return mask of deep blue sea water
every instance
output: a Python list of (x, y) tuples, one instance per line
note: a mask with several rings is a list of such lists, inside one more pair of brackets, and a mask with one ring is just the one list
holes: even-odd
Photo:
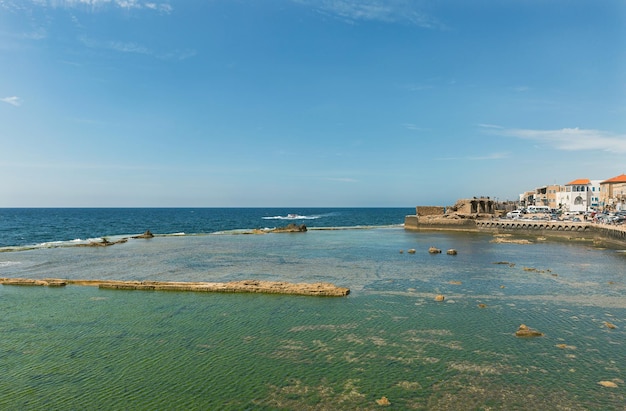
[(156, 234), (184, 233), (190, 235), (242, 229), (271, 228), (288, 225), (289, 223), (304, 224), (308, 227), (339, 227), (396, 225), (403, 224), (405, 215), (416, 213), (414, 208), (100, 208), (62, 208), (0, 209), (0, 247), (32, 245), (62, 241), (83, 240), (101, 237), (140, 234), (148, 230)]
[[(348, 298), (327, 298), (269, 295), (126, 291), (74, 286), (60, 288), (0, 286), (0, 410), (81, 409), (290, 410), (416, 409), (421, 410), (626, 410), (626, 252), (599, 248), (588, 242), (538, 239), (531, 244), (495, 242), (492, 234), (452, 232), (411, 232), (401, 227), (404, 217), (415, 209), (356, 209), (0, 209), (0, 277), (201, 281), (260, 279), (300, 282), (327, 281), (352, 289)], [(75, 247), (86, 240), (139, 234), (149, 229), (158, 236), (151, 239), (135, 239), (108, 247)], [(242, 235), (246, 230), (287, 225), (292, 222), (313, 228), (306, 233)], [(521, 323), (545, 333), (543, 337), (522, 340), (513, 335)], [(432, 256), (427, 251), (433, 245), (445, 251)], [(386, 396), (391, 405), (383, 407), (376, 402)], [(436, 294), (446, 295), (444, 302), (434, 302)], [(454, 256), (444, 254), (449, 247), (459, 252)], [(615, 384), (614, 389), (599, 382)]]

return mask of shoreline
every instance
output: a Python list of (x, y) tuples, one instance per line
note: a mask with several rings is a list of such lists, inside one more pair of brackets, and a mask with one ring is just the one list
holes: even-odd
[(0, 285), (63, 287), (67, 285), (88, 286), (96, 286), (102, 289), (157, 291), (180, 291), (226, 293), (254, 293), (311, 296), (332, 297), (340, 297), (347, 296), (350, 292), (350, 288), (340, 287), (330, 283), (293, 283), (277, 281), (249, 280), (233, 281), (225, 283), (213, 282), (186, 282), (164, 281), (144, 281), (59, 279), (55, 278), (37, 279), (13, 278), (0, 278)]
[(540, 237), (565, 238), (585, 241), (585, 240), (622, 247), (626, 246), (626, 227), (586, 222), (553, 221), (482, 219), (465, 218), (461, 219), (435, 218), (427, 218), (421, 221), (417, 215), (407, 215), (405, 219), (404, 229), (410, 231), (450, 231), (499, 234), (509, 234), (517, 236), (536, 238)]

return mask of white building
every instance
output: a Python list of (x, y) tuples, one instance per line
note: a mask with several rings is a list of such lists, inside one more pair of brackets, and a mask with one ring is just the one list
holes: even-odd
[(600, 186), (601, 180), (577, 179), (565, 184), (565, 191), (563, 192), (557, 193), (557, 200), (565, 211), (578, 212), (584, 212), (594, 210), (598, 208), (600, 203)]

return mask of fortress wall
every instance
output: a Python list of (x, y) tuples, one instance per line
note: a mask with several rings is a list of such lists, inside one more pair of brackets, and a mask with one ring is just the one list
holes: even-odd
[(476, 224), (474, 220), (466, 219), (434, 219), (436, 220), (429, 219), (419, 220), (418, 216), (410, 215), (405, 217), (404, 228), (410, 230), (452, 230), (475, 231), (477, 230)]
[(445, 212), (445, 207), (441, 206), (417, 206), (416, 209), (416, 214), (418, 217), (423, 216), (443, 216)]

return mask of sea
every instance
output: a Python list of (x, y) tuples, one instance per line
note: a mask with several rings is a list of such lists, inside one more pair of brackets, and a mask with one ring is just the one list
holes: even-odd
[[(575, 239), (534, 238), (526, 245), (487, 233), (404, 230), (404, 215), (414, 214), (415, 208), (280, 208), (0, 209), (0, 277), (228, 282), (247, 279), (298, 282), (327, 282), (351, 289), (347, 297), (317, 297), (262, 294), (111, 290), (88, 286), (0, 286), (0, 410), (577, 410), (626, 410), (626, 251)], [(292, 223), (309, 228), (303, 233), (271, 233), (271, 229)], [(522, 323), (544, 335), (522, 339), (514, 335)], [(84, 247), (103, 238), (116, 244), (105, 247)], [(149, 239), (133, 239), (148, 229), (156, 236)], [(427, 252), (430, 246), (443, 250), (438, 255)]]

